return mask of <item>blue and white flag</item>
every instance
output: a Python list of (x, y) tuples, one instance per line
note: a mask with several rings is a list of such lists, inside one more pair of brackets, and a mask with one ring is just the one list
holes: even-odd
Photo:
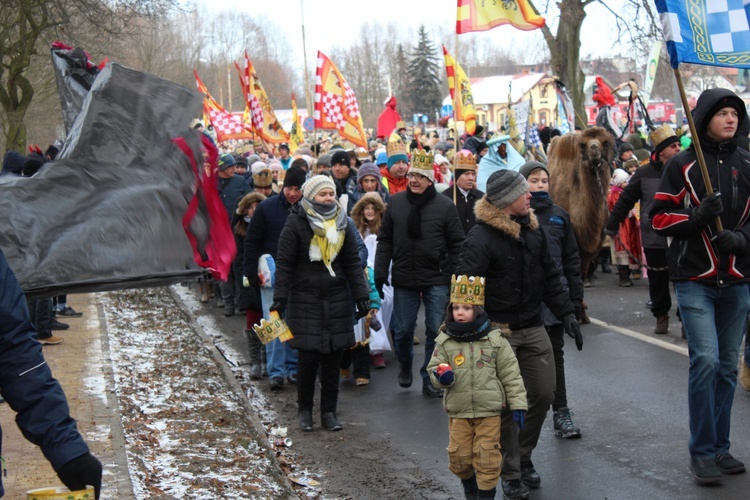
[(750, 0), (655, 0), (662, 24), (672, 67), (677, 69), (680, 63), (685, 63), (742, 68), (750, 68)]

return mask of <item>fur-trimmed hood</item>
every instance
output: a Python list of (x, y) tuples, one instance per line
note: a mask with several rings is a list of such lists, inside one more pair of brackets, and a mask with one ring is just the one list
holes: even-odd
[(377, 213), (382, 216), (385, 212), (386, 206), (381, 197), (377, 192), (371, 194), (369, 193), (363, 195), (356, 203), (352, 209), (350, 215), (355, 222), (363, 220), (364, 216), (363, 212), (367, 204), (372, 203), (374, 206)]
[[(512, 237), (517, 240), (520, 239), (521, 229), (521, 225), (510, 217), (507, 213), (491, 204), (485, 197), (475, 203), (474, 211), (478, 222), (482, 222)], [(536, 230), (539, 226), (538, 221), (532, 209), (530, 209), (529, 218), (529, 229)]]
[(244, 216), (247, 212), (248, 208), (254, 203), (259, 203), (267, 198), (262, 193), (252, 192), (244, 196), (240, 201), (237, 208), (236, 213), (239, 215)]

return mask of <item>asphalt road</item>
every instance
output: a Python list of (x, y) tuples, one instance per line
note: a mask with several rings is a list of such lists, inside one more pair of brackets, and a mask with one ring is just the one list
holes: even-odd
[[(618, 288), (616, 275), (599, 273), (593, 287), (586, 289), (586, 301), (592, 324), (583, 326), (585, 344), (582, 352), (576, 351), (572, 341), (566, 344), (566, 365), (569, 405), (583, 434), (581, 439), (565, 440), (552, 435), (551, 411), (532, 459), (542, 479), (542, 488), (532, 491), (532, 499), (706, 499), (743, 499), (750, 489), (750, 475), (727, 476), (722, 486), (697, 487), (688, 468), (687, 349), (672, 309), (669, 335), (652, 334), (655, 321), (644, 304), (648, 299), (647, 280), (638, 280), (632, 288)], [(403, 462), (424, 472), (430, 478), (424, 495), (389, 489), (387, 476), (381, 484), (369, 485), (367, 494), (357, 488), (357, 479), (346, 479), (336, 486), (348, 498), (462, 498), (460, 482), (448, 470), (445, 448), (448, 442), (447, 419), (440, 400), (429, 399), (421, 395), (421, 382), (417, 370), (423, 360), (424, 348), (415, 345), (414, 374), (416, 383), (408, 390), (397, 385), (397, 366), (392, 353), (386, 355), (387, 369), (373, 370), (370, 386), (356, 388), (352, 380), (341, 383), (339, 417), (347, 427), (343, 432), (366, 433), (366, 441), (386, 443), (396, 464)], [(750, 465), (750, 394), (738, 386), (734, 404), (731, 453)], [(239, 317), (222, 319), (219, 324), (228, 325), (241, 322)], [(423, 322), (420, 316), (419, 336), (423, 336)], [(240, 349), (242, 336), (234, 335)], [(392, 458), (380, 456), (373, 460), (382, 461)], [(294, 400), (285, 397), (285, 406)]]

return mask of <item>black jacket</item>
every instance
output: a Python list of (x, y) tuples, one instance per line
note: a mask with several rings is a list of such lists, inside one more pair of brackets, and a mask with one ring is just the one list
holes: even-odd
[[(581, 307), (583, 299), (583, 286), (581, 274), (581, 263), (576, 238), (570, 220), (569, 214), (562, 208), (554, 204), (550, 198), (531, 198), (531, 205), (538, 222), (545, 234), (548, 251), (561, 273), (561, 283), (564, 289), (568, 291), (571, 301)], [(546, 305), (542, 304), (542, 317), (545, 325), (552, 325), (560, 323)]]
[(541, 308), (542, 300), (547, 305), (556, 317), (560, 319), (574, 311), (574, 307), (561, 283), (561, 273), (549, 253), (545, 236), (533, 212), (527, 217), (520, 219), (512, 218), (483, 198), (476, 206), (477, 223), (468, 235), (462, 249), (457, 275), (482, 276), (486, 277), (485, 308), (491, 321), (508, 324), (512, 330), (542, 325)]
[[(710, 241), (716, 232), (714, 224), (703, 226), (697, 223), (694, 212), (706, 190), (693, 147), (669, 159), (667, 163), (650, 214), (653, 227), (659, 235), (674, 237), (668, 249), (668, 264), (671, 279), (675, 281), (695, 280), (718, 286), (725, 286), (750, 281), (750, 257), (747, 253), (739, 255), (719, 252)], [(738, 147), (735, 138), (719, 144), (707, 136), (706, 129), (713, 115), (708, 116), (721, 99), (738, 99), (735, 94), (725, 89), (709, 89), (702, 94), (693, 113), (712, 187), (720, 192), (724, 210), (720, 217), (724, 229), (738, 232), (750, 241), (750, 227), (747, 220), (750, 215), (750, 153)], [(747, 115), (743, 105), (738, 117), (741, 124)]]
[(354, 312), (352, 300), (369, 300), (369, 292), (356, 242), (357, 230), (352, 223), (347, 224), (343, 246), (331, 264), (336, 276), (332, 277), (322, 261), (310, 261), (310, 244), (314, 234), (302, 209), (298, 207), (289, 217), (279, 239), (279, 251), (277, 256), (274, 292), (274, 301), (288, 300), (285, 319), (294, 337), (288, 342), (294, 349), (325, 353), (352, 347), (355, 342), (353, 330)]
[(443, 195), (447, 196), (453, 202), (454, 192), (456, 193), (456, 206), (459, 218), (465, 233), (467, 235), (471, 228), (475, 225), (476, 221), (474, 210), (476, 202), (484, 196), (483, 192), (475, 188), (471, 189), (465, 197), (461, 190), (457, 188), (455, 182), (453, 186), (443, 191)]
[(628, 184), (621, 193), (617, 202), (611, 211), (607, 224), (607, 228), (617, 232), (621, 222), (625, 220), (636, 203), (640, 200), (640, 224), (643, 248), (667, 249), (667, 241), (665, 237), (658, 234), (653, 230), (649, 214), (654, 203), (654, 199), (660, 185), (663, 167), (653, 161), (638, 168), (629, 180)]
[(437, 195), (421, 209), (421, 239), (412, 239), (408, 233), (408, 219), (412, 206), (405, 191), (393, 195), (386, 209), (378, 237), (378, 243), (375, 261), (375, 280), (387, 280), (389, 268), (392, 260), (392, 285), (396, 287), (450, 286), (451, 276), (455, 271), (463, 241), (465, 236), (454, 205), (447, 197)]
[(282, 191), (277, 196), (273, 196), (264, 200), (257, 206), (248, 228), (244, 243), (243, 274), (248, 277), (257, 275), (258, 261), (261, 255), (268, 253), (275, 259), (277, 254), (279, 238), (293, 205), (287, 201)]

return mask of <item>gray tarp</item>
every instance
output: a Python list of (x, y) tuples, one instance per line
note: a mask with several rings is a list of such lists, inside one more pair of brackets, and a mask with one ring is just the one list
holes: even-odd
[[(205, 274), (194, 260), (193, 249), (182, 227), (182, 219), (193, 196), (195, 179), (189, 159), (171, 140), (183, 136), (197, 157), (201, 158), (199, 137), (188, 129), (189, 120), (200, 113), (203, 95), (150, 74), (132, 70), (109, 63), (96, 78), (68, 135), (58, 160), (47, 164), (31, 178), (0, 176), (0, 245), (26, 294), (31, 297), (166, 284)], [(201, 205), (190, 227), (201, 249), (208, 237), (208, 216)]]

